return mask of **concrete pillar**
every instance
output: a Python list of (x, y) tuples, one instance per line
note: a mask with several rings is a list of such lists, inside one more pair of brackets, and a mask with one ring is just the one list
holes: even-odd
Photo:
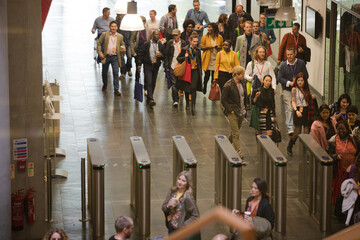
[[(26, 173), (15, 173), (15, 178), (11, 180), (11, 192), (24, 188), (26, 192), (29, 187), (34, 187), (37, 192), (35, 195), (35, 210), (36, 222), (29, 224), (24, 220), (24, 229), (20, 231), (12, 231), (12, 239), (37, 239), (42, 238), (48, 227), (45, 221), (44, 172), (44, 153), (42, 94), (42, 37), (41, 0), (23, 1), (25, 0), (7, 0), (8, 45), (10, 110), (10, 145), (14, 139), (26, 138), (28, 143), (28, 156), (27, 163), (34, 162), (34, 177), (28, 177), (28, 168), (26, 168)], [(10, 163), (16, 165), (11, 152)]]
[(7, 0), (0, 0), (0, 154), (0, 187), (1, 191), (0, 198), (0, 224), (1, 228), (0, 233), (0, 239), (10, 239), (11, 235), (11, 200), (10, 167), (10, 148), (9, 105), (9, 86), (8, 63), (8, 47), (7, 24)]

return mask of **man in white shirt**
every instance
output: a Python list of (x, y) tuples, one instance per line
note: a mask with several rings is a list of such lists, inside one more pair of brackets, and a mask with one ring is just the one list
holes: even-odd
[(152, 36), (151, 35), (154, 30), (159, 30), (160, 28), (160, 21), (157, 19), (156, 18), (157, 12), (154, 10), (150, 10), (149, 15), (150, 19), (146, 22), (145, 26), (147, 33), (148, 36)]

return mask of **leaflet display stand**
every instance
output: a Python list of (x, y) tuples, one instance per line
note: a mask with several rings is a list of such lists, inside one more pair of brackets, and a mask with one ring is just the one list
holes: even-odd
[[(55, 148), (56, 150), (56, 143), (55, 126), (55, 120), (65, 119), (65, 114), (59, 113), (55, 113), (55, 110), (51, 100), (50, 101), (50, 96), (45, 97), (45, 112), (44, 117), (45, 121), (46, 143), (47, 141), (46, 146), (47, 158), (50, 159), (50, 146), (52, 145), (54, 150)], [(55, 170), (51, 170), (51, 177), (60, 177), (67, 178), (68, 174), (67, 170), (57, 169), (55, 166)], [(53, 134), (52, 135), (52, 144), (50, 144), (50, 136), (49, 132), (50, 128), (49, 123), (51, 123), (52, 127)], [(54, 154), (54, 161), (56, 167), (57, 158), (57, 154)]]
[[(53, 105), (55, 112), (60, 112), (60, 104), (59, 102), (63, 100), (63, 96), (55, 95), (54, 96), (54, 92), (55, 91), (57, 95), (59, 92), (59, 86), (56, 80), (55, 78), (55, 82), (50, 84), (48, 80), (45, 80), (44, 89), (45, 96), (43, 97), (45, 101), (47, 96), (49, 96), (51, 101), (55, 103)], [(52, 157), (53, 155), (54, 154), (55, 154), (59, 157), (65, 157), (66, 153), (65, 149), (55, 147), (55, 152), (52, 148), (50, 153)], [(56, 137), (59, 137), (60, 133), (60, 121), (56, 119), (54, 119), (54, 125), (52, 129), (53, 133)], [(54, 89), (54, 91), (53, 92), (53, 87)]]

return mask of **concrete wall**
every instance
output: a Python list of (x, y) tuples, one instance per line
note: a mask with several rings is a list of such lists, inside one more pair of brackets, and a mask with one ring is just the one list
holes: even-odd
[(1, 191), (0, 198), (0, 224), (1, 228), (0, 233), (0, 239), (10, 239), (11, 235), (11, 224), (10, 220), (11, 216), (11, 208), (10, 204), (11, 200), (10, 169), (10, 148), (9, 105), (9, 86), (8, 63), (8, 48), (7, 25), (7, 0), (0, 0), (0, 154), (0, 187)]
[[(16, 171), (15, 177), (11, 182), (11, 188), (12, 192), (22, 188), (26, 190), (30, 187), (35, 187), (37, 192), (35, 195), (35, 209), (36, 223), (28, 224), (24, 221), (24, 230), (15, 232), (12, 232), (12, 239), (37, 239), (42, 237), (47, 230), (47, 225), (44, 220), (45, 219), (44, 184), (43, 128), (42, 87), (42, 42), (41, 33), (42, 29), (41, 12), (41, 0), (24, 1), (20, 0), (12, 0), (7, 2), (7, 8), (9, 63), (10, 123), (10, 144), (14, 139), (23, 138), (27, 138), (28, 144), (28, 158), (27, 163), (34, 162), (35, 176), (29, 178), (27, 173), (19, 173)], [(16, 164), (11, 154), (10, 158), (12, 163)]]

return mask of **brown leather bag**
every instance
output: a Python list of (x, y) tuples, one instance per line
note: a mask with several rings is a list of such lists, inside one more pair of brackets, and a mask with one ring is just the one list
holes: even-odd
[(184, 62), (180, 64), (179, 62), (175, 65), (174, 70), (174, 72), (173, 70), (175, 76), (177, 77), (181, 77), (185, 74), (186, 66), (186, 61), (187, 60), (183, 61)]
[(213, 101), (217, 101), (220, 100), (220, 89), (218, 85), (213, 83), (212, 85), (211, 83), (211, 89), (209, 93), (209, 97), (208, 98)]

